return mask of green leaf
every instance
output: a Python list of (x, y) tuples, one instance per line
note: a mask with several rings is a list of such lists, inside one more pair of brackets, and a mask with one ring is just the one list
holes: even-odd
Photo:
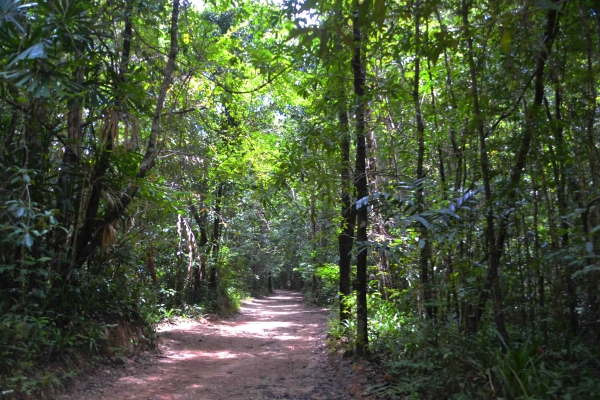
[(299, 11), (303, 11), (313, 9), (317, 9), (318, 7), (317, 0), (307, 0), (302, 3), (302, 5)]
[(365, 0), (359, 5), (358, 14), (358, 20), (360, 24), (363, 21), (367, 14), (371, 6), (372, 2), (372, 0)]
[(546, 10), (560, 10), (560, 6), (559, 5), (554, 3), (547, 0), (536, 0), (536, 2), (541, 9)]
[(588, 266), (587, 266), (581, 270), (577, 271), (574, 273), (573, 273), (571, 277), (574, 278), (578, 277), (580, 275), (587, 274), (591, 272), (598, 271), (600, 270), (600, 266), (596, 265), (597, 264), (593, 264)]
[(353, 51), (355, 50), (355, 46), (352, 38), (348, 35), (342, 34), (342, 39), (345, 44)]
[(431, 62), (435, 66), (440, 55), (443, 51), (443, 47), (441, 45), (437, 44), (433, 46), (431, 46), (431, 48), (428, 52), (428, 57)]
[(303, 27), (301, 28), (296, 28), (291, 30), (288, 36), (287, 40), (290, 40), (306, 34), (314, 32), (314, 28), (310, 27)]
[(418, 216), (416, 217), (419, 222), (421, 222), (421, 223), (425, 228), (430, 229), (430, 225), (429, 221), (428, 221), (424, 218), (420, 216)]
[(322, 29), (321, 32), (320, 42), (319, 53), (319, 57), (323, 57), (327, 54), (328, 50), (327, 44), (328, 38), (328, 33), (326, 29)]
[(600, 231), (600, 225), (597, 225), (597, 226), (593, 228), (590, 232), (592, 234), (596, 233), (596, 232)]
[(509, 30), (505, 30), (502, 35), (501, 40), (501, 44), (502, 50), (507, 54), (511, 53), (510, 52), (510, 45), (512, 41), (511, 35)]
[(46, 58), (46, 55), (43, 43), (42, 42), (38, 42), (24, 51), (11, 61), (7, 66), (8, 67), (12, 66), (18, 61), (26, 59)]
[(382, 27), (385, 20), (386, 12), (385, 0), (375, 0), (373, 16), (373, 19), (378, 28)]
[(31, 248), (33, 244), (34, 240), (32, 235), (28, 233), (27, 233), (24, 238), (24, 243), (27, 248)]

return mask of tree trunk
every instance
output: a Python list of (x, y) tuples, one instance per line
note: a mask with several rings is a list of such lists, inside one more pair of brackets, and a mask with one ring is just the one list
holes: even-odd
[(338, 238), (339, 250), (339, 261), (340, 279), (339, 283), (340, 301), (340, 323), (349, 319), (350, 315), (349, 310), (345, 308), (345, 303), (344, 299), (350, 295), (352, 290), (350, 283), (351, 265), (354, 230), (356, 215), (356, 210), (355, 206), (352, 202), (351, 194), (353, 189), (352, 180), (352, 173), (350, 163), (350, 141), (348, 125), (348, 114), (344, 103), (343, 107), (340, 111), (339, 118), (340, 128), (342, 135), (340, 147), (341, 153), (341, 185), (342, 193), (341, 200), (342, 206), (341, 213), (342, 217), (341, 232)]
[[(208, 238), (206, 230), (207, 214), (202, 204), (200, 204), (201, 208), (200, 214), (192, 202), (189, 207), (190, 208), (190, 212), (200, 230), (200, 240), (198, 243), (198, 249), (200, 249), (207, 245), (208, 241)], [(194, 272), (193, 283), (193, 300), (199, 303), (202, 299), (202, 282), (206, 274), (206, 261), (207, 257), (206, 254), (201, 254), (200, 259), (200, 263)]]
[(148, 266), (152, 281), (155, 288), (158, 288), (158, 284), (159, 285), (155, 267), (153, 252), (152, 246), (148, 251), (147, 255), (148, 261)]
[(272, 278), (272, 274), (270, 270), (268, 273), (268, 293), (272, 293), (273, 291)]
[(367, 198), (369, 194), (366, 172), (366, 106), (364, 97), (365, 73), (363, 62), (361, 58), (361, 43), (363, 39), (359, 21), (358, 2), (355, 6), (356, 11), (353, 18), (353, 32), (354, 54), (351, 62), (353, 73), (354, 91), (357, 97), (356, 116), (357, 125), (356, 132), (355, 186), (357, 194), (357, 200), (362, 202), (360, 208), (357, 204), (357, 245), (361, 247), (357, 255), (357, 275), (355, 287), (357, 291), (357, 322), (356, 355), (361, 358), (367, 354), (368, 339), (367, 316), (367, 249), (368, 203)]
[(209, 283), (209, 287), (214, 291), (217, 286), (218, 259), (220, 244), (221, 207), (221, 201), (225, 184), (220, 183), (217, 190), (216, 195), (214, 212), (215, 214), (211, 239), (211, 259)]
[[(419, 91), (420, 75), (420, 11), (417, 7), (415, 14), (415, 66), (413, 86), (413, 97), (416, 113), (417, 137), (417, 178), (418, 182), (416, 195), (417, 199), (419, 213), (424, 210), (424, 182), (425, 174), (424, 170), (425, 148), (424, 139), (425, 127), (421, 108)], [(430, 247), (427, 228), (421, 224), (419, 231), (420, 240), (425, 244), (421, 248), (419, 259), (420, 273), (420, 282), (422, 290), (425, 313), (428, 319), (434, 319), (433, 305), (431, 303), (431, 289), (429, 281), (429, 267), (428, 262), (430, 254)]]
[[(480, 165), (484, 187), (485, 197), (488, 204), (488, 210), (486, 218), (486, 243), (489, 254), (489, 261), (488, 280), (482, 293), (483, 298), (480, 301), (473, 329), (476, 330), (481, 319), (487, 298), (489, 289), (492, 289), (494, 294), (494, 320), (498, 331), (504, 341), (503, 346), (507, 343), (508, 335), (505, 327), (504, 314), (502, 307), (502, 300), (498, 273), (501, 250), (496, 245), (496, 235), (494, 223), (494, 213), (492, 207), (492, 196), (489, 173), (489, 162), (484, 127), (484, 123), (479, 104), (479, 97), (473, 46), (473, 40), (471, 36), (467, 36), (468, 54), (468, 61), (470, 73), (474, 112), (476, 120), (476, 124), (479, 141), (479, 149)], [(468, 15), (469, 11), (465, 0), (462, 0), (462, 16), (464, 28), (468, 35), (469, 29), (469, 24)]]

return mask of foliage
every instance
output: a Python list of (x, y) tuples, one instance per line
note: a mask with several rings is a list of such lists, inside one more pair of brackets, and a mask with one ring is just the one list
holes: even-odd
[[(330, 334), (350, 347), (364, 345), (366, 324), (371, 355), (387, 361), (391, 379), (371, 391), (383, 396), (423, 398), (452, 393), (457, 398), (583, 398), (597, 394), (600, 315), (598, 253), (600, 227), (598, 78), (600, 69), (599, 10), (595, 1), (446, 1), (430, 0), (296, 1), (182, 2), (178, 0), (40, 1), (3, 0), (0, 5), (0, 387), (40, 395), (63, 378), (43, 368), (62, 361), (66, 375), (77, 353), (96, 357), (106, 342), (105, 328), (122, 323), (142, 327), (150, 344), (154, 324), (171, 317), (235, 312), (246, 295), (262, 296), (274, 288), (303, 289), (309, 301), (340, 307), (343, 313)], [(368, 294), (367, 304), (354, 298), (349, 284)]]

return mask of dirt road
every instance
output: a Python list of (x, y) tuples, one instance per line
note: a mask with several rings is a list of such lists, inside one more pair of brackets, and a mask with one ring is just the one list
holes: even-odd
[(328, 310), (306, 306), (303, 302), (302, 293), (279, 290), (270, 296), (244, 303), (239, 315), (233, 319), (204, 324), (194, 321), (186, 321), (173, 325), (162, 326), (159, 330), (161, 341), (161, 354), (150, 362), (139, 363), (129, 360), (121, 370), (98, 371), (100, 375), (74, 387), (70, 394), (59, 397), (64, 400), (123, 399), (164, 400), (168, 399), (229, 400), (297, 399), (308, 400), (339, 400), (359, 398), (364, 384), (366, 372), (359, 366), (341, 363), (328, 357), (324, 340)]

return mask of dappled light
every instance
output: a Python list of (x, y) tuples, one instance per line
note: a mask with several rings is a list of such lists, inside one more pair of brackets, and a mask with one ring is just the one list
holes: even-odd
[[(272, 295), (243, 303), (239, 314), (233, 318), (213, 321), (210, 325), (192, 320), (181, 319), (174, 323), (164, 323), (159, 328), (161, 354), (153, 365), (134, 376), (124, 376), (111, 383), (111, 399), (119, 400), (132, 399), (237, 399), (241, 400), (281, 398), (318, 399), (344, 399), (346, 395), (334, 388), (321, 385), (323, 377), (318, 373), (319, 357), (326, 354), (323, 341), (324, 335), (324, 321), (328, 313), (324, 309), (304, 306), (302, 296), (296, 292), (278, 290)], [(89, 399), (84, 392), (81, 399)]]
[(53, 0), (0, 0), (0, 399), (165, 399), (314, 400), (370, 396), (382, 399), (600, 399), (600, 0)]

